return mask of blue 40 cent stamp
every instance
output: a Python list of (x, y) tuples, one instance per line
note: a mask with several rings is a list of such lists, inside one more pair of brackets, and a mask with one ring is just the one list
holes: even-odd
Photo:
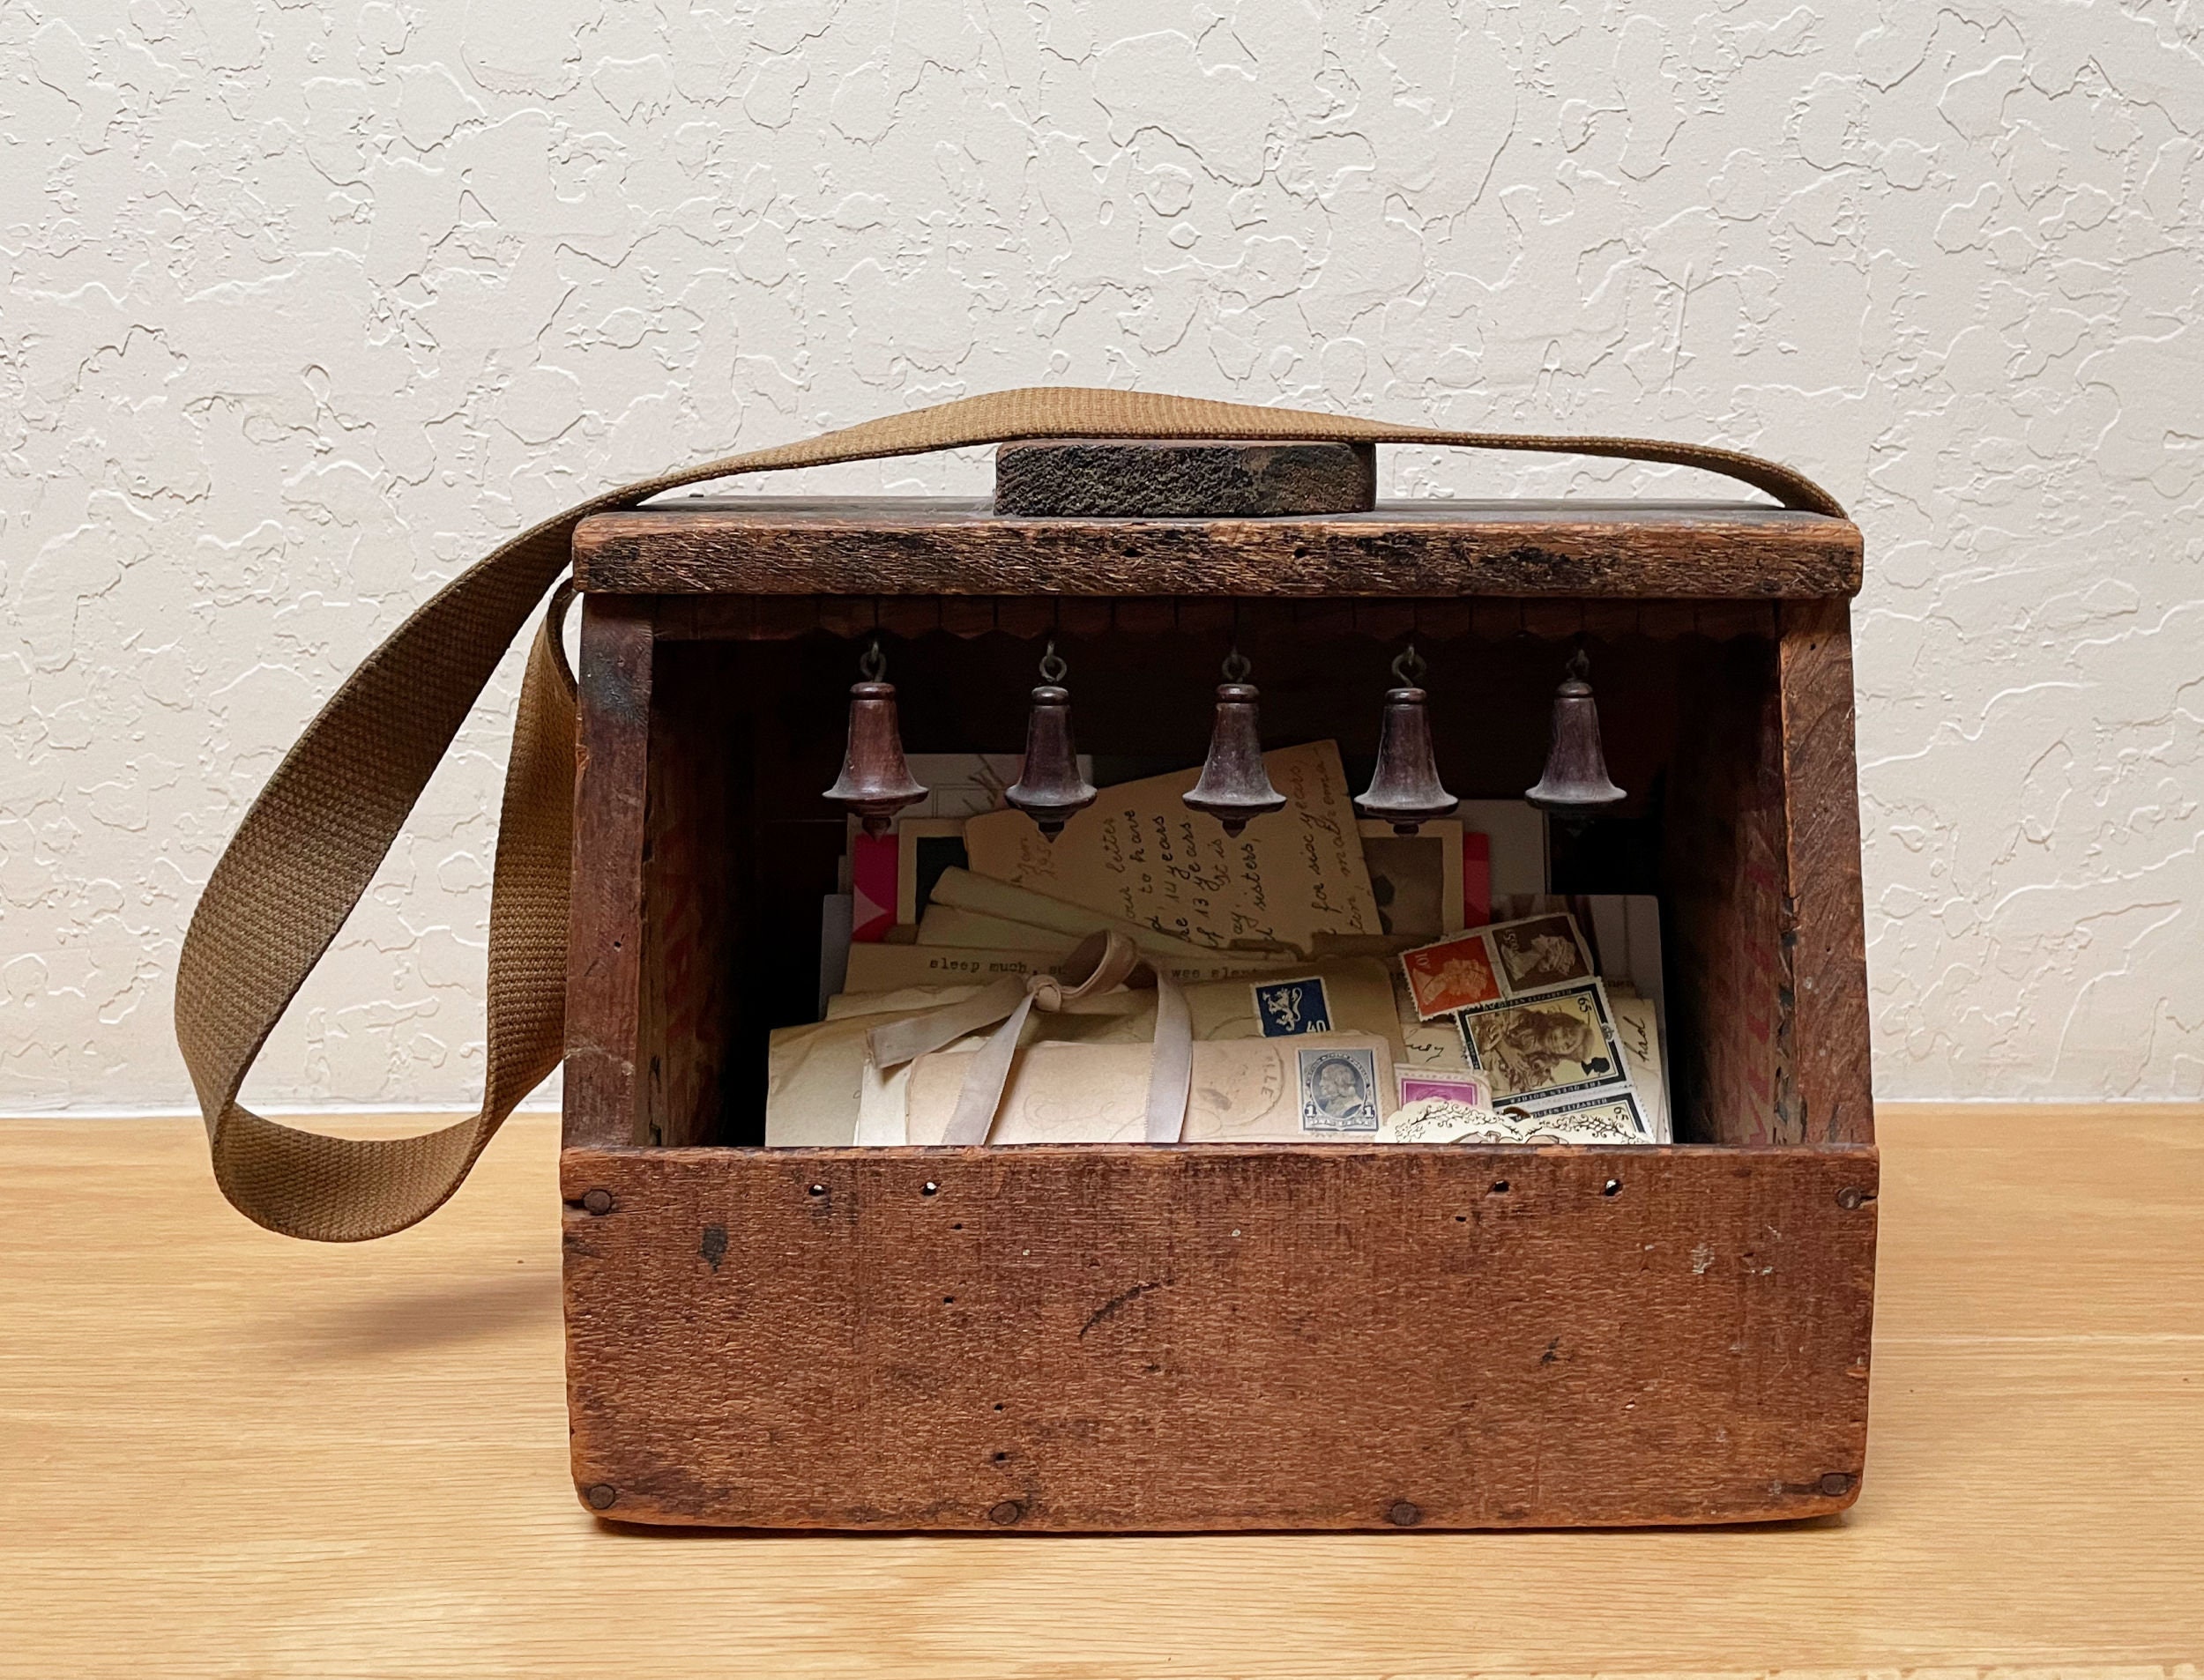
[(1313, 977), (1255, 984), (1252, 988), (1261, 1035), (1266, 1037), (1282, 1037), (1333, 1031), (1333, 1026), (1322, 978)]

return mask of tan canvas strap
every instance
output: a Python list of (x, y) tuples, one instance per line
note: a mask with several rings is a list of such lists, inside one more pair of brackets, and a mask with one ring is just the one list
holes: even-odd
[(1700, 468), (1748, 483), (1791, 508), (1842, 517), (1840, 504), (1800, 473), (1739, 451), (1649, 440), (1590, 436), (1522, 436), (1394, 425), (1366, 420), (1114, 390), (1031, 388), (972, 398), (702, 465), (604, 493), (509, 540), (441, 590), (363, 662), (311, 722), (245, 816), (210, 876), (185, 938), (177, 970), (176, 1032), (207, 1127), (215, 1175), (226, 1196), (248, 1216), (272, 1230), (320, 1240), (361, 1240), (414, 1223), (450, 1197), (511, 1108), (558, 1064), (562, 1045), (574, 735), (572, 683), (551, 628), (540, 631), (527, 666), (504, 795), (493, 890), (488, 971), (488, 1060), (481, 1109), (465, 1122), (416, 1138), (349, 1141), (281, 1126), (241, 1106), (238, 1094), (264, 1042), (366, 890), (408, 813), (511, 642), (567, 566), (577, 521), (692, 484), (735, 475), (1033, 438), (1082, 436), (1366, 441), (1608, 456)]
[(1023, 1030), (1032, 1011), (1054, 1012), (1122, 986), (1151, 987), (1158, 992), (1157, 1020), (1144, 1121), (1145, 1141), (1177, 1142), (1182, 1136), (1192, 1070), (1191, 1014), (1183, 992), (1170, 977), (1152, 965), (1125, 934), (1113, 931), (1091, 934), (1067, 956), (1055, 972), (997, 981), (968, 998), (872, 1030), (867, 1036), (871, 1059), (882, 1069), (896, 1067), (989, 1027), (994, 1028), (985, 1044), (972, 1055), (943, 1143), (974, 1145), (987, 1142), (998, 1114)]

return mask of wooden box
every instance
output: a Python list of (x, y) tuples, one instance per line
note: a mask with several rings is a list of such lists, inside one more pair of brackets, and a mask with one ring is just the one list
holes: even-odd
[[(1734, 503), (1410, 502), (1350, 515), (1224, 520), (1015, 518), (960, 502), (743, 499), (592, 517), (577, 532), (582, 716), (562, 1179), (573, 1473), (587, 1505), (621, 1521), (772, 1528), (1109, 1531), (1692, 1523), (1812, 1517), (1857, 1498), (1865, 1453), (1878, 1176), (1869, 1084), (1847, 599), (1859, 584), (1860, 536), (1844, 519)], [(1411, 629), (1427, 657), (1445, 779), (1464, 797), (1515, 797), (1539, 774), (1550, 696), (1572, 641), (1587, 638), (1623, 812), (1555, 842), (1556, 890), (1662, 894), (1677, 1145), (1623, 1149), (1313, 1145), (764, 1150), (761, 1142), (765, 1031), (814, 1015), (819, 896), (833, 890), (844, 819), (819, 797), (837, 769), (858, 636), (882, 635), (911, 751), (1017, 750), (1039, 637), (1054, 633), (1073, 657), (1083, 750), (1198, 762), (1217, 663), (1235, 627), (1262, 682), (1269, 742), (1334, 737), (1367, 758), (1390, 656)]]

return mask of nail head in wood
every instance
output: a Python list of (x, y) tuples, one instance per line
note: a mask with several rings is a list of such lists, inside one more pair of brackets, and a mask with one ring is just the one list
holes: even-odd
[(1837, 1193), (1836, 1200), (1839, 1206), (1848, 1210), (1856, 1209), (1862, 1205), (1865, 1198), (1861, 1190), (1855, 1186), (1846, 1186)]
[(618, 1497), (616, 1489), (610, 1484), (599, 1483), (590, 1486), (585, 1492), (585, 1501), (592, 1509), (601, 1511), (609, 1508), (616, 1502)]
[(582, 1206), (592, 1215), (602, 1215), (609, 1213), (614, 1206), (614, 1200), (610, 1192), (599, 1186), (587, 1191), (582, 1199)]
[(1848, 1491), (1850, 1487), (1852, 1479), (1849, 1473), (1840, 1472), (1831, 1472), (1823, 1475), (1820, 1479), (1821, 1492), (1828, 1497), (1839, 1497)]
[(999, 1526), (1007, 1526), (1016, 1523), (1024, 1513), (1024, 1508), (1018, 1501), (1007, 1499), (992, 1505), (987, 1513), (989, 1520)]
[(1418, 1506), (1411, 1502), (1402, 1499), (1391, 1505), (1387, 1513), (1388, 1520), (1396, 1526), (1404, 1528), (1415, 1526), (1419, 1522), (1422, 1514)]
[(1359, 512), (1374, 507), (1376, 479), (1374, 443), (1079, 439), (1007, 443), (997, 449), (994, 511), (1001, 516), (1047, 517), (1240, 518)]

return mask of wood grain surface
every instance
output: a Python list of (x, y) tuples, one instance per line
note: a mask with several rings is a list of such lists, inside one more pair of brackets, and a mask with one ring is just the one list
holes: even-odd
[(575, 532), (575, 583), (584, 591), (643, 593), (852, 594), (875, 591), (890, 576), (897, 593), (937, 595), (1634, 596), (1763, 599), (1850, 596), (1860, 587), (1861, 535), (1850, 521), (1754, 504), (1418, 501), (1380, 504), (1371, 512), (1275, 519), (1068, 519), (996, 517), (985, 503), (924, 499), (729, 499), (593, 516)]
[[(1739, 641), (1680, 671), (1678, 690), (1682, 716), (1674, 777), (1667, 797), (1662, 882), (1670, 931), (1670, 1047), (1677, 1063), (1678, 1136), (1686, 1141), (1755, 1145), (1804, 1141), (1789, 1122), (1788, 1026), (1782, 919), (1786, 888), (1780, 725), (1775, 650), (1757, 641)], [(1623, 723), (1610, 688), (1604, 715)]]
[(997, 449), (994, 511), (1000, 516), (1076, 517), (1241, 517), (1368, 511), (1375, 504), (1375, 444), (1339, 442), (1270, 443), (1221, 440), (1060, 439), (1002, 444)]
[(574, 1150), (562, 1163), (575, 1487), (592, 1508), (644, 1521), (751, 1527), (1093, 1531), (1512, 1527), (1748, 1520), (1826, 1514), (1852, 1503), (1864, 1457), (1874, 1270), (1876, 1159), (1872, 1149), (1759, 1151), (1137, 1146), (905, 1150)]
[(1783, 603), (1777, 658), (1784, 795), (1786, 898), (1783, 941), (1790, 969), (1791, 1053), (1788, 1059), (1801, 1134), (1815, 1142), (1865, 1141), (1873, 1136), (1870, 1028), (1864, 938), (1852, 651), (1846, 601)]
[(1844, 1515), (1771, 1528), (1081, 1539), (1039, 1535), (801, 1537), (650, 1530), (596, 1520), (573, 1499), (562, 1386), (555, 1119), (516, 1117), (451, 1204), (427, 1224), (370, 1245), (302, 1245), (248, 1225), (213, 1191), (197, 1119), (0, 1121), (0, 1424), (10, 1502), (0, 1532), (0, 1675), (28, 1680), (549, 1676), (833, 1676), (1145, 1677), (1748, 1675), (2196, 1680), (2204, 1622), (2204, 1110), (1884, 1106), (1873, 1431), (1863, 1498)]
[(570, 1115), (580, 1127), (571, 1142), (628, 1143), (635, 1140), (641, 1107), (636, 1065), (645, 1001), (642, 974), (646, 796), (654, 643), (652, 602), (644, 599), (599, 597), (584, 600), (577, 678), (580, 686), (575, 814), (575, 856), (586, 863), (574, 872), (570, 912), (565, 1078)]
[[(1508, 597), (1366, 598), (1331, 599), (1040, 596), (757, 596), (693, 594), (657, 597), (659, 640), (790, 640), (818, 632), (853, 638), (875, 628), (904, 638), (940, 631), (968, 638), (996, 632), (1034, 640), (1051, 635), (1084, 636), (1176, 631), (1225, 635), (1237, 621), (1251, 636), (1314, 627), (1320, 614), (1335, 621), (1328, 634), (1390, 642), (1413, 634), (1421, 643), (1462, 638), (1571, 640), (1582, 632), (1607, 639), (1638, 634), (1663, 641), (1696, 635), (1716, 640), (1774, 636), (1778, 603), (1742, 600), (1639, 599), (1628, 597), (1542, 599), (1534, 621), (1525, 622), (1524, 601)], [(957, 614), (945, 623), (943, 609), (953, 602)]]

